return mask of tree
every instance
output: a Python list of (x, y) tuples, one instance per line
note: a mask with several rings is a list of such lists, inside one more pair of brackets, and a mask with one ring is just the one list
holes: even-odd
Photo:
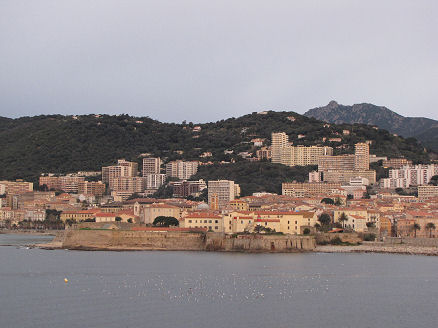
[(327, 226), (331, 223), (331, 219), (330, 215), (326, 213), (322, 213), (318, 218), (318, 220), (321, 224), (323, 226)]
[(306, 227), (303, 231), (303, 234), (306, 235), (310, 234), (310, 229)]
[(133, 219), (131, 218), (130, 218), (126, 221), (129, 223), (133, 223)]
[(436, 228), (435, 224), (431, 222), (429, 222), (428, 224), (427, 222), (426, 228), (425, 226), (426, 230), (429, 230), (429, 238), (433, 237), (432, 236), (432, 230), (435, 230)]
[(323, 198), (321, 201), (321, 203), (330, 204), (330, 205), (334, 205), (335, 201), (334, 203), (333, 199), (329, 198)]
[(420, 230), (421, 228), (421, 227), (418, 223), (414, 223), (412, 229), (413, 227), (414, 233), (414, 238), (416, 238), (417, 230)]
[(438, 175), (436, 175), (432, 177), (429, 183), (431, 185), (438, 186)]
[(341, 222), (343, 227), (344, 227), (345, 222), (349, 220), (348, 219), (347, 215), (343, 212), (342, 212), (338, 220)]
[(115, 218), (116, 223), (117, 222), (121, 222), (122, 220), (122, 218), (118, 216)]
[(173, 226), (179, 226), (179, 222), (176, 218), (167, 216), (157, 216), (153, 222), (153, 225), (156, 226), (166, 227)]

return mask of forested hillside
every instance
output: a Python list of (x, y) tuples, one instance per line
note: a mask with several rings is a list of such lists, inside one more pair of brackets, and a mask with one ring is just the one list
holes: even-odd
[[(355, 124), (327, 125), (326, 123), (291, 112), (269, 112), (264, 114), (250, 114), (237, 118), (231, 118), (213, 123), (197, 124), (184, 122), (180, 124), (164, 123), (145, 117), (131, 117), (127, 115), (112, 116), (106, 115), (63, 116), (59, 115), (28, 117), (16, 119), (0, 118), (0, 136), (3, 144), (0, 150), (0, 178), (5, 179), (23, 178), (35, 181), (42, 172), (53, 172), (66, 173), (81, 170), (100, 170), (102, 165), (110, 165), (120, 158), (141, 162), (141, 154), (148, 153), (166, 160), (181, 159), (198, 159), (203, 152), (211, 152), (214, 156), (202, 160), (216, 161), (238, 159), (237, 152), (256, 150), (250, 142), (254, 137), (266, 138), (266, 143), (270, 142), (271, 132), (284, 131), (290, 135), (290, 140), (296, 145), (312, 145), (317, 144), (333, 146), (338, 154), (353, 152), (355, 142), (372, 140), (371, 153), (393, 157), (404, 156), (416, 162), (428, 160), (428, 155), (414, 138), (396, 137), (384, 130), (377, 130), (367, 125)], [(323, 142), (323, 137), (343, 138), (341, 142)], [(341, 135), (344, 129), (351, 130), (350, 135)], [(225, 155), (223, 150), (234, 150), (233, 154)], [(192, 131), (195, 126), (202, 127), (199, 132)], [(300, 134), (305, 136), (299, 139)]]

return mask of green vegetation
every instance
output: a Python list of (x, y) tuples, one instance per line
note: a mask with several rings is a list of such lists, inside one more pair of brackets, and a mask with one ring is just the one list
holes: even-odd
[(436, 229), (436, 227), (434, 223), (430, 222), (428, 223), (427, 223), (425, 228), (429, 231), (429, 238), (432, 238), (432, 231)]
[[(384, 130), (377, 130), (369, 126), (360, 124), (346, 124), (325, 126), (323, 122), (291, 112), (268, 112), (265, 116), (254, 113), (213, 123), (199, 124), (201, 131), (193, 132), (194, 123), (175, 124), (158, 122), (147, 117), (133, 117), (126, 115), (85, 115), (76, 117), (56, 115), (45, 115), (15, 119), (0, 118), (0, 137), (4, 146), (0, 148), (0, 179), (22, 178), (35, 182), (42, 172), (66, 173), (81, 170), (100, 170), (102, 166), (113, 164), (119, 158), (141, 162), (140, 154), (147, 153), (168, 160), (183, 159), (196, 161), (203, 152), (212, 152), (212, 157), (205, 160), (222, 161), (245, 161), (236, 154), (242, 151), (256, 151), (250, 140), (256, 137), (265, 138), (268, 145), (272, 131), (285, 131), (295, 145), (319, 145), (335, 146), (339, 143), (321, 141), (323, 137), (342, 137), (342, 142), (348, 146), (341, 149), (335, 149), (337, 153), (352, 153), (356, 142), (371, 140), (371, 153), (381, 156), (396, 157), (403, 156), (415, 162), (428, 162), (428, 155), (413, 137), (406, 139), (392, 135)], [(259, 163), (262, 170), (255, 174), (269, 174), (270, 168), (274, 171), (279, 169), (284, 171), (279, 174), (293, 179), (305, 171), (299, 170), (293, 174), (288, 170), (266, 164)], [(269, 186), (260, 186), (258, 181), (248, 188), (248, 193), (265, 189), (278, 192), (279, 184), (275, 187)], [(350, 135), (342, 135), (343, 128), (351, 131)], [(232, 150), (233, 154), (224, 154), (224, 150)], [(298, 134), (302, 134), (306, 137), (298, 140)], [(294, 117), (294, 121), (289, 120), (290, 115)], [(249, 173), (252, 167), (247, 167)], [(221, 168), (215, 172), (227, 169)]]
[(239, 184), (241, 188), (241, 196), (251, 195), (255, 192), (259, 192), (263, 191), (277, 193), (281, 194), (281, 182), (294, 181), (304, 182), (307, 177), (309, 172), (315, 168), (314, 166), (298, 167), (290, 167), (278, 164), (273, 164), (269, 162), (257, 162), (241, 161), (231, 164), (225, 164), (223, 165), (217, 164), (209, 166), (200, 166), (198, 173), (191, 179), (203, 179), (207, 181), (212, 180), (225, 179), (232, 180)]
[(176, 218), (172, 217), (164, 216), (157, 216), (153, 222), (153, 226), (167, 227), (174, 226), (179, 226), (179, 222)]
[(333, 205), (334, 203), (333, 199), (329, 198), (323, 198), (321, 201), (321, 203), (329, 204)]
[(332, 220), (329, 214), (326, 213), (322, 213), (318, 218), (318, 220), (321, 224), (322, 227), (326, 226), (328, 227), (332, 221)]
[(413, 227), (414, 233), (414, 238), (416, 238), (417, 232), (417, 230), (421, 230), (421, 226), (417, 223), (414, 223), (412, 229)]
[(363, 240), (366, 241), (375, 241), (376, 235), (373, 233), (367, 233), (363, 235)]
[(436, 175), (432, 177), (429, 183), (431, 185), (438, 186), (438, 175)]

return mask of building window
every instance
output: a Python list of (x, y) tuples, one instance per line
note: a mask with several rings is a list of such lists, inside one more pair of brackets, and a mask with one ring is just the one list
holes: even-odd
[(215, 220), (215, 223), (218, 223), (218, 220)]

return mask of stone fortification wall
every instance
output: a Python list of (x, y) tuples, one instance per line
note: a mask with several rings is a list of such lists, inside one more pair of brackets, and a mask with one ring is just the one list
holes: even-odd
[(204, 250), (205, 238), (204, 234), (196, 233), (164, 232), (127, 231), (117, 230), (69, 230), (66, 234), (63, 244), (63, 248), (76, 249), (103, 249), (112, 250), (125, 249), (168, 250)]
[(267, 252), (284, 252), (309, 251), (315, 248), (315, 239), (310, 236), (276, 235), (241, 235), (235, 236), (218, 233), (166, 232), (137, 231), (117, 230), (73, 230), (65, 231), (65, 236), (62, 244), (62, 248), (75, 249), (116, 250), (165, 250), (230, 251)]
[(312, 250), (316, 247), (315, 239), (310, 236), (278, 235), (238, 235), (212, 234), (207, 234), (206, 247), (207, 250), (235, 251), (274, 252), (291, 252), (305, 250)]

